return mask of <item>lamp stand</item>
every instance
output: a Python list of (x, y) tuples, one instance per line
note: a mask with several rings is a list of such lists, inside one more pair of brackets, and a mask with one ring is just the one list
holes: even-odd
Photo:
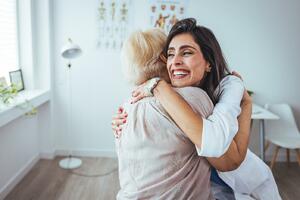
[(73, 158), (70, 154), (70, 157), (65, 158), (61, 160), (60, 159), (59, 165), (61, 168), (66, 169), (74, 169), (80, 167), (82, 164), (82, 160), (78, 158)]
[[(71, 81), (71, 63), (69, 63), (67, 67), (67, 84), (68, 88), (67, 88), (69, 93), (68, 95), (69, 99), (68, 112), (67, 133), (68, 140), (70, 137), (70, 132), (71, 124), (72, 112), (71, 114), (72, 108), (72, 101), (71, 94), (72, 96)], [(74, 169), (80, 167), (82, 163), (81, 159), (72, 157), (72, 152), (70, 142), (68, 142), (69, 144), (69, 155), (68, 157), (61, 160), (60, 159), (59, 165), (61, 168), (66, 169)]]

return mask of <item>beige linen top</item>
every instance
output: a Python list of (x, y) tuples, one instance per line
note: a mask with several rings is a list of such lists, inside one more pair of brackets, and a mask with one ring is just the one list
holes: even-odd
[[(119, 176), (121, 188), (116, 199), (174, 199), (178, 200), (183, 199), (197, 199), (204, 200), (213, 198), (210, 189), (210, 166), (206, 159), (197, 155), (195, 146), (174, 122), (161, 105), (158, 100), (153, 97), (148, 97), (134, 104), (125, 103), (124, 108), (128, 114), (127, 123), (124, 125), (120, 139), (116, 139), (116, 147), (119, 163)], [(201, 89), (193, 87), (175, 89), (191, 106), (195, 112), (206, 118), (212, 113), (213, 105), (206, 93)]]

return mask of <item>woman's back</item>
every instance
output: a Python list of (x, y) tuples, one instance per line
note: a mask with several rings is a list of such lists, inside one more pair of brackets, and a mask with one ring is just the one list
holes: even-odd
[[(119, 173), (121, 189), (117, 197), (119, 199), (211, 199), (210, 188), (210, 167), (206, 159), (198, 156), (194, 145), (176, 125), (160, 104), (154, 97), (146, 98), (134, 104), (126, 104), (124, 107), (128, 114), (128, 120), (123, 128), (121, 138), (116, 141), (119, 161)], [(198, 88), (182, 88), (177, 90), (194, 109), (205, 117), (211, 114), (213, 106), (205, 92)]]

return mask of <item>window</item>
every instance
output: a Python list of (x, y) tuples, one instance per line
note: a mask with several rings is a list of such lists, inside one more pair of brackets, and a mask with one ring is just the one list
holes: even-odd
[(4, 76), (8, 84), (9, 82), (9, 71), (13, 71), (19, 69), (18, 62), (18, 53), (17, 26), (17, 11), (16, 0), (0, 0), (0, 78)]

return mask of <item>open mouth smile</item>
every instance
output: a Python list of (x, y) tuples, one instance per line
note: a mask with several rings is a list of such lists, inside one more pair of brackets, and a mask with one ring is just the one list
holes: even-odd
[(188, 70), (180, 69), (175, 69), (177, 70), (173, 70), (171, 71), (172, 79), (182, 79), (188, 76), (190, 73)]

